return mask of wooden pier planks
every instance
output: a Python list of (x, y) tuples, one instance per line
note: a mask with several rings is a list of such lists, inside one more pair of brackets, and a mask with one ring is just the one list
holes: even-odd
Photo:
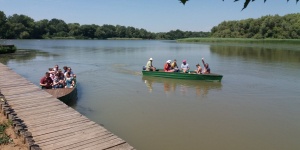
[(6, 66), (0, 63), (0, 89), (8, 103), (17, 115), (23, 122), (27, 131), (31, 132), (35, 144), (37, 144), (42, 150), (52, 150), (56, 149), (59, 150), (76, 149), (80, 150), (84, 149), (99, 150), (103, 149), (110, 150), (132, 150), (134, 148), (120, 138), (110, 132), (103, 127), (90, 120), (54, 97), (45, 91), (42, 90), (37, 86), (27, 80), (10, 69)]

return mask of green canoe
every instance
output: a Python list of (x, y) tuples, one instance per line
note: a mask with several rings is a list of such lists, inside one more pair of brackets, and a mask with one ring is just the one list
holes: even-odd
[(155, 71), (142, 71), (142, 74), (145, 76), (161, 77), (166, 78), (180, 79), (191, 80), (197, 80), (214, 81), (221, 81), (223, 75), (215, 74), (214, 73), (208, 74), (195, 74), (194, 70), (189, 73), (175, 72), (164, 72), (164, 70), (162, 69), (158, 69)]

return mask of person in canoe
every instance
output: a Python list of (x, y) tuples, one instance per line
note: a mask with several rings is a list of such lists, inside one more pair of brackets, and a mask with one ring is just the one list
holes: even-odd
[(146, 69), (146, 71), (154, 71), (157, 69), (152, 65), (153, 59), (151, 58), (150, 57), (145, 67)]
[(189, 66), (190, 65), (186, 63), (186, 59), (185, 61), (184, 59), (181, 65), (181, 69), (183, 73), (188, 73), (190, 68)]
[(63, 88), (64, 85), (63, 84), (60, 80), (58, 72), (56, 75), (55, 73), (55, 76), (53, 80), (53, 88), (55, 89), (59, 88)]
[(174, 72), (178, 72), (179, 71), (178, 66), (176, 61), (177, 61), (175, 58), (174, 60), (171, 64), (171, 69), (174, 69)]
[(195, 72), (197, 74), (202, 74), (202, 69), (199, 63), (197, 64), (196, 65), (197, 70), (196, 68)]
[(171, 60), (170, 60), (166, 61), (166, 62), (164, 66), (164, 71), (167, 72), (174, 72), (174, 69), (171, 69)]
[(50, 76), (50, 73), (48, 72), (46, 72), (44, 78), (43, 76), (40, 80), (40, 85), (42, 89), (52, 89), (53, 81)]
[(203, 74), (210, 74), (210, 69), (209, 64), (204, 62), (204, 58), (202, 58), (202, 62), (204, 66), (202, 73)]
[(65, 88), (74, 88), (75, 84), (74, 78), (71, 76), (70, 72), (68, 72), (66, 73), (65, 82)]
[(76, 76), (73, 72), (71, 68), (72, 67), (68, 67), (66, 72), (64, 73), (65, 79), (68, 72), (69, 73), (71, 77), (76, 78)]

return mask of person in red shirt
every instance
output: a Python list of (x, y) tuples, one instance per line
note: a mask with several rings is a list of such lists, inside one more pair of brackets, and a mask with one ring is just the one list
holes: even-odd
[(43, 89), (51, 89), (52, 87), (53, 81), (50, 76), (50, 73), (48, 72), (46, 72), (44, 77), (42, 77), (40, 81), (40, 85), (42, 88)]
[(164, 71), (167, 72), (174, 72), (174, 69), (171, 69), (171, 63), (170, 65), (171, 61), (172, 60), (168, 60), (165, 64), (164, 67)]

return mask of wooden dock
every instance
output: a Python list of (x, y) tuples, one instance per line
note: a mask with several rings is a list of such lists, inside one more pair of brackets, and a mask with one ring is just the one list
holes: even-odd
[(65, 150), (69, 149), (76, 150), (103, 150), (101, 149), (109, 150), (132, 150), (134, 148), (120, 138), (113, 134), (103, 127), (90, 120), (62, 102), (32, 83), (23, 77), (19, 75), (6, 66), (0, 63), (0, 94), (1, 104), (0, 103), (1, 113), (7, 116), (7, 118), (12, 119), (15, 132), (24, 139), (24, 143), (28, 144), (28, 149), (57, 150)]

